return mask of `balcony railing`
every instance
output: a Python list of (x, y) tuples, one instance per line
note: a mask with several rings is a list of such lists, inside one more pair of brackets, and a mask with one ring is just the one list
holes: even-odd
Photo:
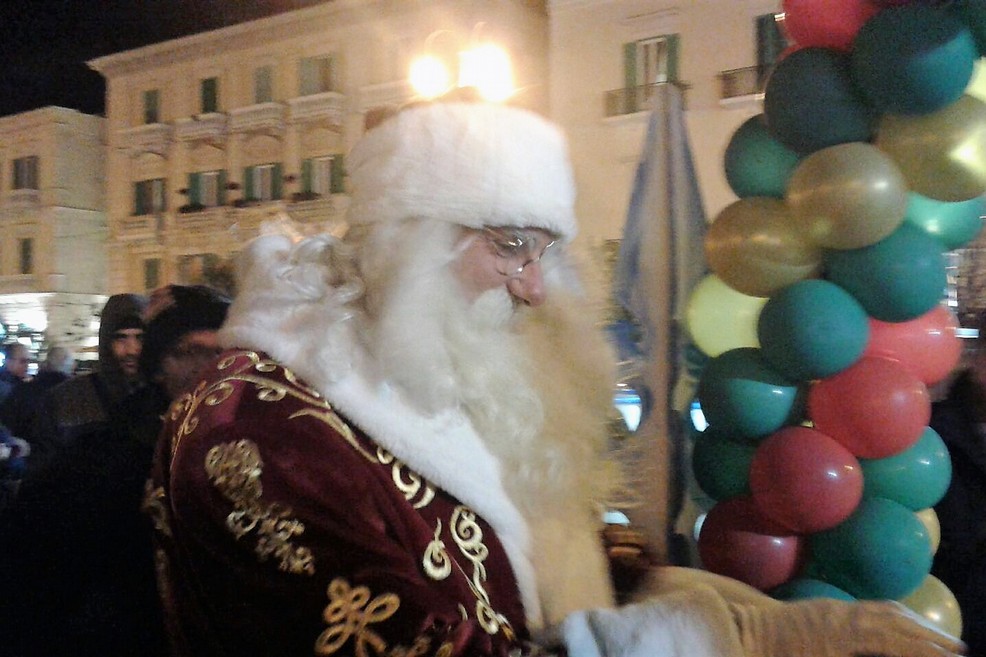
[(718, 74), (720, 89), (720, 100), (725, 101), (753, 97), (762, 97), (768, 71), (767, 67), (753, 66), (724, 71)]
[(605, 117), (612, 117), (650, 111), (654, 105), (654, 99), (660, 87), (667, 84), (674, 84), (685, 92), (690, 86), (680, 81), (654, 83), (632, 87), (607, 91), (605, 95)]
[(175, 123), (175, 136), (178, 141), (196, 141), (201, 140), (219, 142), (225, 138), (227, 127), (227, 114), (213, 112), (194, 115), (190, 117), (177, 119)]
[(383, 106), (399, 106), (414, 97), (414, 92), (409, 82), (405, 80), (397, 81), (361, 87), (359, 91), (359, 111), (363, 112)]
[(286, 107), (283, 103), (267, 102), (230, 110), (230, 117), (229, 128), (231, 132), (270, 131), (278, 133), (283, 132), (285, 125)]
[(170, 124), (153, 123), (122, 130), (120, 134), (123, 148), (128, 149), (131, 155), (135, 155), (145, 152), (149, 152), (166, 155), (174, 129)]
[(290, 108), (290, 120), (295, 123), (326, 123), (335, 128), (341, 128), (345, 111), (345, 95), (335, 92), (326, 92), (294, 98), (288, 101)]

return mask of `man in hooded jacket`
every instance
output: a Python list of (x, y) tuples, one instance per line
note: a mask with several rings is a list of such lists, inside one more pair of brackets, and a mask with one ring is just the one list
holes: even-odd
[(120, 401), (139, 387), (142, 381), (138, 366), (142, 345), (144, 326), (142, 316), (148, 301), (146, 297), (134, 294), (118, 294), (110, 297), (102, 310), (99, 330), (98, 361), (97, 368), (92, 372), (75, 377), (53, 388), (46, 396), (32, 435), (33, 451), (31, 459), (31, 468), (43, 461), (51, 452), (72, 442), (85, 435), (106, 428), (112, 410)]

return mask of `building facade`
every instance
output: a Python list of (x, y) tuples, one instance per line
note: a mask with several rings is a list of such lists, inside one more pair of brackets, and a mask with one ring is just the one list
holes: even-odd
[(784, 45), (773, 14), (780, 11), (780, 0), (551, 0), (550, 108), (553, 118), (565, 128), (570, 138), (579, 191), (579, 213), (586, 239), (592, 242), (620, 238), (636, 167), (645, 135), (650, 99), (657, 85), (674, 82), (685, 89), (686, 123), (708, 220), (735, 198), (725, 180), (722, 158), (730, 136), (743, 121), (762, 111), (762, 82)]
[(524, 104), (544, 112), (547, 105), (547, 15), (544, 3), (518, 0), (336, 0), (317, 6), (96, 59), (89, 63), (107, 82), (107, 201), (109, 221), (109, 287), (112, 292), (146, 291), (166, 283), (224, 282), (230, 258), (269, 221), (289, 214), (298, 231), (329, 230), (343, 219), (345, 207), (345, 154), (362, 133), (366, 112), (411, 98), (407, 77), (411, 58), (425, 52), (446, 56), (480, 41), (493, 41), (509, 51)]
[(48, 107), (0, 119), (0, 325), (0, 341), (20, 340), (30, 345), (35, 354), (43, 343), (70, 346), (81, 358), (94, 357), (98, 315), (107, 291), (106, 252), (106, 223), (104, 183), (105, 119), (58, 107)]

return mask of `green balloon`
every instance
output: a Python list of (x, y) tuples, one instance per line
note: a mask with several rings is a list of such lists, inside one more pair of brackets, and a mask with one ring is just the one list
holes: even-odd
[(797, 382), (828, 377), (850, 366), (861, 357), (869, 338), (869, 322), (865, 311), (851, 295), (834, 283), (810, 278), (783, 289), (768, 300), (760, 314), (757, 331), (764, 359), (781, 374)]
[(750, 465), (757, 448), (756, 444), (729, 439), (711, 427), (696, 438), (692, 453), (692, 468), (697, 483), (708, 496), (717, 501), (750, 494), (749, 479)]
[(931, 543), (926, 527), (913, 512), (897, 502), (882, 498), (864, 498), (858, 508), (846, 521), (832, 529), (813, 534), (809, 537), (811, 550), (818, 568), (826, 581), (860, 599), (900, 599), (918, 588), (929, 573), (932, 559)]
[(893, 500), (913, 511), (932, 507), (943, 497), (950, 483), (952, 471), (948, 449), (938, 434), (930, 427), (926, 427), (918, 441), (903, 452), (881, 459), (859, 459), (864, 477), (864, 497), (880, 497)]
[(932, 199), (911, 191), (909, 198), (904, 220), (916, 226), (940, 241), (946, 251), (957, 249), (971, 242), (979, 233), (983, 226), (983, 217), (986, 213), (986, 197), (980, 196), (966, 201), (948, 202)]
[(754, 438), (764, 436), (800, 419), (803, 405), (798, 385), (769, 367), (762, 358), (758, 348), (742, 347), (727, 351), (710, 360), (700, 378), (697, 396), (706, 419), (717, 432), (737, 439)]
[(859, 249), (826, 251), (824, 258), (827, 278), (851, 293), (871, 317), (886, 322), (904, 322), (918, 317), (934, 308), (945, 295), (946, 272), (942, 246), (940, 242), (909, 222), (905, 222), (891, 235), (876, 243)]
[(772, 136), (767, 129), (764, 115), (760, 114), (745, 121), (732, 136), (725, 151), (724, 166), (727, 181), (733, 192), (740, 198), (759, 196), (783, 198), (788, 181), (799, 160), (798, 154), (786, 147)]

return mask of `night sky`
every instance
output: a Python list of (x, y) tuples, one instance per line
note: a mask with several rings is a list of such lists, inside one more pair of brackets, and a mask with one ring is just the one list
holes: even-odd
[(0, 117), (55, 104), (93, 114), (103, 114), (105, 90), (102, 77), (87, 67), (85, 62), (92, 58), (320, 3), (327, 0), (51, 0), (26, 2), (0, 0)]

